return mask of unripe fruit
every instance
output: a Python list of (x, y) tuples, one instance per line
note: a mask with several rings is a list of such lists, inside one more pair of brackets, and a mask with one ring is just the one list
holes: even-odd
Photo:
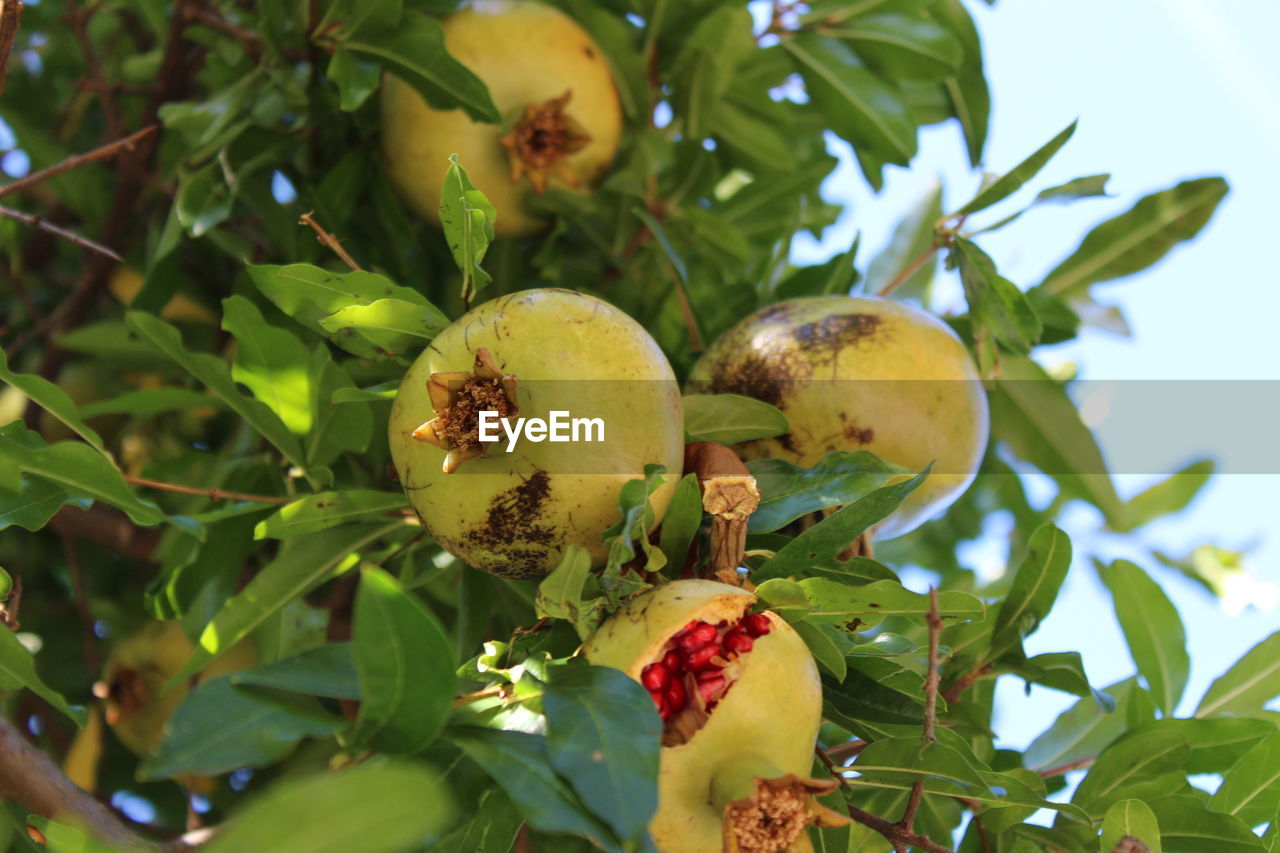
[(599, 183), (615, 154), (621, 130), (621, 111), (617, 91), (604, 53), (573, 19), (549, 5), (523, 0), (478, 0), (442, 21), (447, 51), (484, 81), (506, 127), (472, 121), (462, 110), (439, 111), (431, 108), (409, 84), (391, 75), (384, 76), (381, 100), (382, 147), (390, 179), (412, 210), (432, 222), (439, 223), (440, 195), (450, 155), (459, 154), (471, 180), (496, 208), (496, 235), (531, 235), (544, 229), (548, 222), (524, 211), (525, 198), (549, 185), (586, 188)]
[[(187, 695), (191, 684), (179, 684), (166, 691), (165, 686), (190, 658), (195, 649), (177, 621), (151, 622), (144, 628), (120, 642), (113, 650), (105, 666), (102, 680), (94, 685), (94, 694), (105, 701), (105, 719), (122, 743), (140, 757), (150, 756), (164, 739), (166, 724)], [(200, 673), (200, 680), (213, 678), (254, 666), (257, 662), (256, 650), (247, 639), (227, 650)]]
[[(410, 502), (429, 533), (443, 547), (476, 568), (508, 577), (538, 578), (553, 569), (569, 544), (586, 548), (596, 566), (608, 557), (601, 533), (619, 521), (618, 493), (626, 482), (643, 477), (645, 464), (663, 464), (669, 476), (650, 498), (655, 526), (665, 512), (681, 470), (683, 433), (679, 390), (668, 362), (652, 338), (630, 317), (599, 299), (568, 290), (539, 289), (504, 296), (478, 306), (436, 337), (405, 375), (392, 409), (388, 431), (393, 462)], [(506, 418), (547, 418), (556, 411), (602, 420), (604, 441), (519, 441), (509, 453), (506, 435), (498, 443), (479, 443), (475, 427), (481, 410), (503, 411)]]
[[(822, 690), (816, 666), (802, 638), (782, 619), (769, 611), (746, 615), (756, 596), (742, 589), (709, 580), (674, 581), (635, 597), (587, 641), (582, 651), (591, 663), (621, 669), (649, 689), (665, 725), (659, 772), (659, 807), (648, 828), (662, 853), (714, 853), (721, 850), (754, 853), (811, 850), (804, 828), (809, 824), (838, 825), (848, 820), (817, 805), (813, 796), (830, 790), (837, 784), (807, 779), (822, 711)], [(695, 673), (688, 670), (680, 655), (701, 656), (706, 648), (712, 652), (706, 668)], [(700, 640), (710, 629), (715, 638), (691, 651), (676, 652), (690, 635)], [(742, 652), (723, 648), (736, 636), (748, 644)], [(658, 687), (653, 673), (666, 669), (666, 687)], [(748, 637), (748, 620), (757, 633), (754, 642)]]
[(719, 337), (690, 375), (693, 390), (746, 395), (774, 404), (786, 415), (791, 429), (786, 435), (749, 442), (737, 447), (747, 459), (777, 458), (810, 468), (831, 451), (865, 450), (917, 472), (933, 461), (932, 475), (874, 532), (879, 539), (902, 535), (945, 509), (961, 495), (975, 476), (987, 444), (989, 423), (987, 401), (976, 368), (958, 337), (937, 317), (902, 303), (870, 297), (829, 296), (789, 300), (759, 311)]

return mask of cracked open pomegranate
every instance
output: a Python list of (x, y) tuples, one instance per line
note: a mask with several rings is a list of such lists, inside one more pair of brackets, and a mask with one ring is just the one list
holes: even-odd
[(443, 547), (476, 568), (507, 577), (535, 578), (553, 569), (569, 544), (587, 548), (597, 566), (608, 556), (601, 534), (619, 520), (618, 494), (626, 482), (643, 477), (647, 463), (663, 464), (669, 476), (649, 499), (656, 526), (669, 502), (682, 466), (683, 430), (679, 389), (666, 357), (645, 330), (625, 313), (596, 298), (566, 289), (535, 289), (507, 295), (478, 306), (438, 335), (418, 358), (403, 379), (390, 415), (389, 438), (393, 462), (410, 502), (431, 536)]
[(931, 475), (874, 533), (881, 540), (901, 535), (941, 512), (962, 494), (976, 474), (988, 441), (989, 419), (986, 396), (974, 364), (958, 336), (936, 316), (902, 303), (871, 297), (830, 296), (788, 300), (759, 311), (719, 337), (691, 373), (690, 386), (696, 390), (751, 396), (776, 406), (788, 417), (789, 433), (736, 446), (745, 459), (778, 458), (809, 468), (831, 451), (866, 450), (915, 472), (934, 462)]
[(538, 233), (548, 222), (525, 211), (525, 198), (552, 185), (586, 190), (600, 181), (613, 158), (621, 131), (621, 109), (611, 70), (601, 49), (573, 19), (551, 6), (529, 0), (477, 0), (443, 21), (446, 50), (485, 82), (504, 125), (476, 123), (461, 110), (442, 111), (431, 108), (409, 84), (391, 75), (384, 76), (381, 99), (382, 148), (391, 182), (414, 212), (438, 224), (440, 196), (450, 155), (458, 154), (475, 187), (484, 193), (496, 209), (495, 234), (517, 236)]
[(742, 589), (709, 580), (674, 581), (634, 598), (592, 636), (583, 649), (591, 663), (620, 669), (645, 686), (664, 723), (659, 782), (659, 807), (648, 828), (662, 853), (773, 853), (812, 850), (805, 827), (843, 825), (848, 819), (819, 805), (814, 798), (835, 788), (836, 781), (808, 779), (822, 713), (822, 689), (815, 663), (803, 640), (782, 618), (769, 611), (751, 612), (757, 597)]

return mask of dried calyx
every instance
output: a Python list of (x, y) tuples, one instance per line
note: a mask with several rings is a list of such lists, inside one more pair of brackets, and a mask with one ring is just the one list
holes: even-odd
[(769, 633), (771, 626), (767, 616), (759, 613), (746, 615), (734, 624), (726, 620), (713, 624), (702, 621), (692, 621), (669, 639), (657, 659), (642, 669), (640, 680), (651, 696), (664, 723), (663, 744), (669, 746), (685, 743), (704, 725), (709, 715), (734, 684), (757, 638)]
[(479, 439), (479, 412), (494, 411), (502, 418), (517, 417), (516, 377), (500, 372), (488, 348), (477, 348), (473, 371), (438, 372), (430, 375), (428, 390), (435, 417), (415, 429), (412, 434), (414, 439), (435, 445), (447, 451), (443, 466), (444, 472), (451, 473), (467, 460), (484, 456), (485, 448)]
[(512, 182), (516, 183), (527, 174), (537, 193), (544, 193), (549, 178), (555, 177), (572, 187), (577, 187), (583, 181), (567, 162), (568, 156), (586, 146), (592, 139), (581, 126), (563, 111), (571, 97), (571, 91), (566, 91), (563, 95), (548, 101), (527, 106), (510, 132), (499, 141), (508, 149)]
[(847, 825), (850, 821), (848, 816), (832, 810), (817, 802), (817, 797), (832, 792), (840, 784), (835, 780), (820, 780), (785, 774), (760, 759), (746, 758), (726, 764), (716, 775), (712, 784), (712, 801), (723, 813), (724, 853), (777, 853), (795, 849), (807, 826), (836, 827)]

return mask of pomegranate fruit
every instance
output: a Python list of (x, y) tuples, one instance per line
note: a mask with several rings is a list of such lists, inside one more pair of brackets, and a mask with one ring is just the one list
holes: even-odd
[(774, 405), (785, 413), (791, 430), (784, 435), (737, 445), (744, 458), (779, 458), (809, 468), (831, 451), (865, 450), (917, 472), (933, 461), (932, 475), (892, 514), (877, 526), (875, 536), (885, 539), (901, 535), (944, 510), (961, 495), (975, 476), (987, 444), (989, 427), (987, 400), (977, 370), (958, 336), (936, 316), (905, 304), (871, 297), (830, 296), (789, 300), (761, 310), (725, 333), (714, 343), (690, 374), (691, 389), (750, 396)]
[[(405, 375), (392, 408), (389, 425), (391, 455), (401, 483), (425, 528), (441, 546), (476, 568), (507, 577), (538, 578), (555, 567), (567, 546), (575, 544), (587, 549), (598, 567), (608, 555), (600, 534), (619, 520), (618, 496), (624, 483), (643, 476), (646, 463), (661, 463), (671, 475), (649, 498), (656, 526), (671, 498), (682, 462), (683, 433), (679, 389), (666, 358), (648, 333), (625, 313), (596, 298), (569, 290), (537, 289), (504, 296), (476, 307), (438, 335)], [(556, 412), (601, 421), (600, 428), (571, 433), (569, 441), (537, 440), (529, 431), (512, 445), (506, 428), (524, 421), (549, 423)], [(497, 442), (482, 443), (480, 429), (483, 412), (496, 412), (505, 420)]]
[(582, 652), (592, 663), (620, 669), (645, 686), (664, 724), (659, 783), (659, 807), (650, 824), (651, 836), (663, 853), (709, 853), (720, 850), (759, 853), (811, 850), (805, 828), (810, 824), (838, 826), (849, 820), (816, 804), (815, 796), (833, 789), (837, 782), (807, 779), (822, 713), (822, 690), (816, 665), (804, 641), (784, 620), (771, 612), (748, 613), (757, 598), (747, 590), (712, 581), (681, 579), (634, 597), (587, 641)]
[(475, 122), (461, 110), (442, 111), (431, 108), (409, 84), (391, 75), (384, 76), (381, 97), (381, 145), (391, 183), (415, 212), (438, 224), (440, 196), (450, 154), (459, 154), (473, 184), (496, 208), (495, 234), (520, 236), (536, 233), (547, 225), (546, 220), (526, 213), (524, 202), (530, 192), (540, 193), (550, 184), (584, 190), (600, 182), (614, 156), (621, 131), (621, 109), (611, 70), (600, 47), (572, 18), (550, 6), (526, 0), (477, 0), (443, 21), (446, 49), (485, 83), (505, 125)]
[[(94, 695), (105, 701), (105, 720), (122, 743), (139, 757), (150, 756), (165, 737), (167, 723), (187, 695), (192, 684), (182, 684), (165, 691), (164, 686), (185, 664), (195, 649), (177, 621), (153, 622), (120, 642), (113, 650), (105, 665), (102, 679), (93, 686)], [(232, 647), (201, 672), (199, 679), (209, 679), (254, 666), (257, 662), (256, 648), (246, 639)]]

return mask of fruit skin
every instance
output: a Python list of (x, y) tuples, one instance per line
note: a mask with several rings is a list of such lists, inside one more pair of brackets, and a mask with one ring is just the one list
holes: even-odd
[[(762, 615), (770, 621), (770, 632), (756, 639), (739, 677), (709, 716), (704, 726), (682, 745), (663, 747), (660, 760), (659, 807), (648, 828), (662, 853), (713, 853), (724, 849), (722, 812), (710, 799), (717, 778), (745, 762), (769, 766), (784, 774), (809, 775), (822, 709), (821, 681), (812, 657), (801, 637), (781, 618), (766, 610)], [(587, 641), (582, 652), (592, 664), (615, 667), (639, 681), (641, 670), (655, 659), (669, 638), (693, 619), (714, 624), (722, 620), (737, 621), (757, 599), (751, 592), (713, 581), (683, 580), (671, 582), (634, 598)], [(791, 849), (809, 849), (803, 835)]]
[[(612, 74), (602, 50), (573, 19), (551, 6), (525, 0), (479, 0), (442, 21), (447, 51), (484, 81), (507, 129), (519, 119), (525, 107), (571, 94), (564, 111), (591, 139), (585, 146), (569, 155), (566, 162), (585, 186), (597, 184), (613, 159), (621, 132), (621, 108)], [(391, 182), (412, 210), (437, 225), (441, 191), (450, 155), (458, 153), (471, 181), (496, 208), (495, 235), (522, 236), (538, 233), (548, 225), (547, 221), (524, 212), (524, 201), (534, 189), (528, 177), (514, 182), (506, 148), (499, 142), (507, 131), (503, 126), (472, 121), (463, 110), (438, 111), (430, 107), (408, 83), (391, 75), (384, 75), (381, 96), (382, 149)]]
[[(476, 568), (508, 577), (540, 578), (556, 566), (566, 547), (574, 543), (588, 550), (596, 567), (608, 557), (600, 534), (619, 520), (618, 495), (625, 482), (642, 477), (646, 463), (664, 464), (668, 479), (649, 498), (657, 525), (670, 500), (682, 466), (683, 431), (679, 389), (666, 358), (647, 332), (625, 313), (594, 297), (562, 289), (535, 289), (504, 296), (478, 306), (438, 335), (405, 374), (388, 421), (391, 455), (401, 483), (424, 526), (440, 545)], [(482, 457), (468, 460), (455, 473), (442, 473), (445, 450), (413, 438), (411, 432), (435, 415), (426, 386), (432, 373), (471, 370), (479, 347), (489, 349), (503, 372), (516, 376), (520, 417), (547, 418), (551, 410), (569, 411), (573, 417), (600, 417), (605, 423), (605, 443), (533, 443), (524, 439), (508, 454), (505, 437)]]
[[(150, 756), (165, 738), (167, 722), (186, 697), (191, 685), (180, 684), (165, 692), (165, 685), (185, 664), (195, 649), (176, 620), (150, 623), (118, 644), (106, 662), (101, 682), (95, 686), (95, 693), (106, 699), (106, 718), (120, 742), (140, 757)], [(200, 680), (213, 678), (254, 666), (257, 662), (256, 648), (246, 639), (230, 648), (199, 674)]]
[[(933, 460), (933, 470), (927, 480), (874, 532), (880, 540), (902, 535), (945, 509), (961, 495), (975, 477), (990, 435), (988, 405), (977, 370), (959, 338), (939, 318), (907, 304), (871, 297), (830, 296), (787, 300), (755, 313), (721, 336), (690, 373), (690, 389), (757, 397), (782, 409), (792, 429), (787, 435), (737, 445), (745, 459), (778, 458), (809, 468), (831, 451), (866, 450), (916, 472)], [(831, 383), (820, 380), (874, 380)]]

